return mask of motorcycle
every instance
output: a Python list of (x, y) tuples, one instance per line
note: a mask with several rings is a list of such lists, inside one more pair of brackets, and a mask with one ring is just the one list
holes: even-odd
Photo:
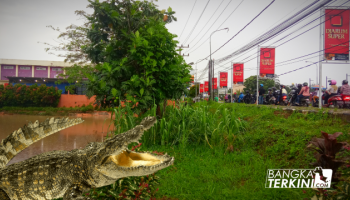
[(307, 96), (300, 99), (300, 104), (298, 105), (303, 106), (304, 106), (308, 107), (310, 104), (310, 102), (309, 98), (311, 97)]
[(288, 101), (287, 96), (282, 96), (282, 100), (280, 101), (280, 105), (288, 106), (286, 105), (288, 105)]
[(296, 97), (297, 97), (296, 90), (297, 89), (293, 88), (288, 95), (289, 96), (288, 105), (288, 106), (292, 105), (293, 107), (295, 105)]
[(328, 107), (332, 108), (336, 107), (334, 108), (342, 108), (344, 106), (344, 102), (342, 96), (340, 95), (335, 95), (328, 98)]
[(276, 104), (276, 97), (274, 96), (270, 96), (268, 100), (268, 104), (272, 105)]
[(318, 107), (319, 105), (319, 98), (316, 98), (314, 103), (313, 99), (312, 102), (312, 106), (314, 107)]
[(345, 95), (341, 94), (344, 104), (343, 103), (343, 108), (349, 108), (350, 110), (350, 95)]
[(244, 103), (249, 104), (251, 103), (251, 95), (248, 91), (247, 93), (244, 97), (243, 99)]

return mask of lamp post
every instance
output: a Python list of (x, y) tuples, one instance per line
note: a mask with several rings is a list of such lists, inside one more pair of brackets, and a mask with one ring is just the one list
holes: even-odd
[(210, 38), (210, 60), (209, 64), (210, 62), (209, 69), (209, 83), (211, 98), (213, 101), (212, 81), (212, 77), (211, 77), (214, 73), (214, 67), (212, 65), (213, 63), (211, 57), (211, 37), (215, 32), (223, 30), (227, 30), (228, 33), (229, 29), (230, 28), (222, 28), (224, 29), (220, 29), (215, 31), (211, 33)]
[[(316, 66), (316, 84), (318, 84), (318, 66), (316, 62), (315, 64)], [(310, 61), (304, 61), (306, 62), (313, 63), (315, 62)]]

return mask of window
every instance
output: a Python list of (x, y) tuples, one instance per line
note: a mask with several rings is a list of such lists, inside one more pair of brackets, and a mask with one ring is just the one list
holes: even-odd
[(30, 70), (30, 67), (20, 67), (21, 70)]
[(46, 67), (36, 67), (36, 70), (46, 70)]
[(3, 70), (4, 69), (14, 69), (14, 66), (4, 66)]
[(62, 71), (62, 68), (52, 68), (52, 71)]

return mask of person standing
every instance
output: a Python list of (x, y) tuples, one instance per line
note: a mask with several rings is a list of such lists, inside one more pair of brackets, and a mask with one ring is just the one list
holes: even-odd
[(265, 93), (265, 89), (263, 88), (263, 84), (260, 84), (259, 93), (259, 97), (258, 102), (259, 104), (263, 104), (263, 97)]

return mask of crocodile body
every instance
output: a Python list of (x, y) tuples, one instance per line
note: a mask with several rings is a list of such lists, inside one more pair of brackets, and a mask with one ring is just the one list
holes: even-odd
[(13, 157), (23, 149), (32, 143), (57, 131), (82, 122), (82, 119), (64, 120), (50, 118), (41, 124), (38, 122), (25, 126), (12, 134), (1, 143), (0, 148), (0, 164), (5, 165), (0, 171), (0, 200), (25, 200), (29, 199), (44, 200), (63, 197), (64, 200), (77, 199), (90, 199), (82, 196), (83, 192), (88, 191), (92, 188), (96, 188), (112, 184), (120, 178), (130, 176), (141, 176), (151, 174), (174, 163), (174, 158), (166, 155), (162, 156), (154, 155), (150, 153), (139, 153), (128, 150), (127, 145), (132, 142), (139, 142), (144, 131), (152, 127), (156, 122), (156, 118), (152, 117), (147, 117), (136, 127), (124, 133), (116, 135), (102, 142), (94, 142), (90, 143), (83, 149), (75, 149), (71, 151), (52, 151), (38, 155), (24, 161), (7, 166), (6, 165)]

